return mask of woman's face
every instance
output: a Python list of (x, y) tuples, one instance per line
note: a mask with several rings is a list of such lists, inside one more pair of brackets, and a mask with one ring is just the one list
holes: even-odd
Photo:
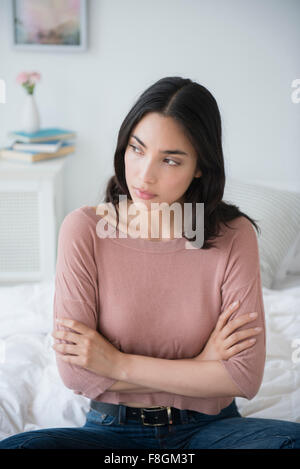
[[(202, 173), (196, 170), (197, 157), (194, 148), (182, 131), (178, 123), (172, 117), (164, 117), (157, 113), (152, 112), (142, 118), (131, 133), (125, 153), (125, 173), (127, 185), (133, 202), (138, 203), (143, 202), (147, 208), (151, 210), (151, 203), (160, 203), (165, 202), (170, 205), (175, 202), (183, 202), (182, 198), (194, 177), (200, 177)], [(138, 188), (154, 195), (146, 200), (134, 189)]]

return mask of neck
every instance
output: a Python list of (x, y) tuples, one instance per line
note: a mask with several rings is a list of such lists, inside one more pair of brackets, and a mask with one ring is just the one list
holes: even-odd
[(133, 201), (125, 201), (127, 204), (127, 213), (126, 210), (126, 205), (123, 201), (119, 206), (119, 229), (124, 232), (135, 237), (138, 232), (141, 238), (153, 241), (165, 241), (177, 238), (182, 236), (183, 224), (181, 220), (178, 222), (174, 216), (174, 212), (170, 210), (170, 216), (168, 211), (166, 211), (163, 217), (163, 210), (140, 210), (135, 205)]

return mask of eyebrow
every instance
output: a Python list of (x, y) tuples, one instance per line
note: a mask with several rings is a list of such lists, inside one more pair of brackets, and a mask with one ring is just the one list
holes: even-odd
[[(188, 156), (188, 154), (187, 153), (177, 149), (173, 150), (167, 150), (161, 151), (163, 150), (159, 151), (164, 154), (173, 154), (184, 155)], [(147, 149), (147, 147), (136, 135), (132, 135), (132, 137), (136, 139), (143, 147)]]

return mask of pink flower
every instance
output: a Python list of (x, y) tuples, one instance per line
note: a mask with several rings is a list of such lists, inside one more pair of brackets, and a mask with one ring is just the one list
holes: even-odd
[(39, 80), (40, 82), (41, 76), (38, 72), (37, 72), (33, 72), (29, 74), (29, 80), (31, 84), (36, 84)]
[(41, 77), (40, 73), (36, 72), (21, 72), (17, 77), (17, 82), (24, 87), (28, 94), (32, 95), (34, 92), (34, 90), (36, 83), (40, 81)]
[(28, 81), (29, 77), (29, 74), (26, 72), (21, 72), (17, 77), (17, 83), (22, 85), (23, 84)]

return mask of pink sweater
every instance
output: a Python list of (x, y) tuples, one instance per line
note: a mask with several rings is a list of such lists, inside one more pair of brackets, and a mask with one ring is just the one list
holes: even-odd
[[(240, 217), (229, 223), (237, 230), (231, 230), (222, 224), (222, 237), (214, 239), (217, 247), (206, 250), (185, 248), (185, 238), (178, 238), (167, 241), (151, 241), (140, 238), (99, 238), (96, 232), (96, 226), (100, 218), (93, 207), (83, 206), (69, 213), (62, 223), (59, 234), (54, 303), (54, 318), (62, 317), (75, 319), (98, 331), (121, 351), (127, 353), (169, 359), (193, 358), (201, 352), (215, 326), (221, 312), (238, 298), (242, 303), (233, 314), (231, 318), (254, 311), (258, 312), (258, 318), (242, 328), (262, 326), (264, 330), (257, 336), (255, 345), (237, 354), (228, 360), (221, 360), (230, 377), (248, 399), (252, 399), (258, 391), (261, 384), (264, 370), (266, 350), (265, 323), (257, 238), (253, 225), (244, 217)], [(58, 369), (64, 384), (75, 392), (94, 400), (108, 403), (131, 402), (143, 403), (146, 407), (158, 405), (194, 410), (208, 414), (216, 414), (232, 402), (233, 397), (198, 398), (164, 392), (140, 393), (117, 392), (107, 390), (116, 380), (98, 375), (79, 366), (66, 363), (56, 354)]]

